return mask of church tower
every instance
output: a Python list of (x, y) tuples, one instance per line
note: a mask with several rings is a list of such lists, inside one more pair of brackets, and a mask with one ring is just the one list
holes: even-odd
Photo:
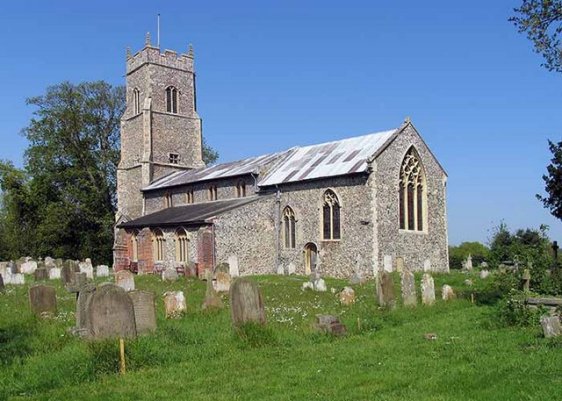
[(175, 51), (166, 50), (161, 54), (160, 49), (151, 45), (149, 33), (147, 35), (144, 48), (133, 56), (127, 50), (126, 71), (126, 110), (121, 120), (121, 157), (117, 173), (118, 221), (125, 221), (143, 216), (143, 198), (141, 190), (157, 179), (174, 172), (203, 166), (202, 155), (201, 120), (196, 111), (195, 75), (192, 48), (185, 54), (178, 55)]

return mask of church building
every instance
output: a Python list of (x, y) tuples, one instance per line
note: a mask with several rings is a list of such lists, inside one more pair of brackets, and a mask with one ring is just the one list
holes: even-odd
[(355, 271), (368, 277), (379, 270), (449, 271), (446, 204), (446, 173), (409, 119), (391, 129), (311, 146), (296, 146), (279, 152), (205, 167), (202, 157), (201, 120), (197, 112), (193, 50), (181, 55), (152, 46), (148, 35), (145, 47), (134, 55), (127, 51), (126, 72), (127, 105), (121, 124), (121, 157), (117, 174), (118, 207), (114, 251), (114, 270), (130, 269), (142, 273), (152, 273), (167, 268), (175, 268), (202, 274), (225, 262), (242, 275), (283, 273), (309, 274), (314, 271), (326, 276), (350, 277)]

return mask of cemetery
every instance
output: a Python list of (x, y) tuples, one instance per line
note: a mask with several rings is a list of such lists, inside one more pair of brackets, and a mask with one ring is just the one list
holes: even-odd
[[(501, 324), (493, 299), (496, 283), (505, 273), (472, 267), (446, 274), (408, 271), (380, 272), (376, 279), (365, 279), (354, 274), (347, 280), (319, 276), (277, 275), (232, 277), (221, 268), (200, 278), (169, 273), (142, 275), (95, 266), (89, 261), (57, 261), (44, 268), (45, 262), (22, 259), (14, 263), (1, 263), (0, 314), (0, 399), (147, 399), (312, 399), (344, 400), (349, 399), (453, 399), (469, 392), (472, 399), (546, 399), (562, 354), (560, 321), (556, 310), (562, 300), (529, 292), (526, 307), (545, 310), (535, 325), (515, 328)], [(526, 268), (518, 285), (527, 289), (530, 273)], [(52, 278), (52, 269), (60, 269), (60, 273)], [(35, 274), (45, 268), (46, 274)]]

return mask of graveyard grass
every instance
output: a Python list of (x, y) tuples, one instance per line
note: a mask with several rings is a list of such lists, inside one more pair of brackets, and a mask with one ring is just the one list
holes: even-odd
[[(74, 295), (57, 286), (58, 314), (55, 319), (42, 321), (32, 316), (27, 301), (28, 286), (8, 286), (5, 293), (0, 295), (0, 399), (71, 400), (410, 400), (550, 400), (562, 390), (562, 341), (544, 339), (539, 328), (508, 328), (497, 325), (494, 306), (470, 302), (470, 293), (475, 292), (477, 301), (485, 301), (486, 282), (473, 275), (474, 287), (463, 286), (467, 274), (434, 275), (438, 299), (434, 307), (398, 308), (392, 311), (376, 308), (373, 283), (355, 287), (357, 300), (353, 306), (341, 307), (333, 293), (302, 292), (300, 288), (306, 277), (252, 276), (263, 291), (268, 322), (266, 327), (246, 326), (238, 335), (232, 330), (227, 296), (223, 311), (201, 312), (206, 283), (190, 278), (167, 284), (152, 276), (136, 277), (136, 288), (157, 293), (158, 329), (154, 334), (126, 341), (127, 374), (118, 374), (119, 341), (87, 342), (73, 337), (66, 332), (74, 323)], [(350, 333), (342, 339), (316, 333), (311, 328), (315, 314), (338, 314)], [(185, 290), (189, 311), (179, 320), (165, 320), (162, 295), (167, 290)], [(438, 298), (443, 283), (451, 284), (460, 295), (459, 299), (446, 303)], [(327, 279), (328, 288), (342, 289), (346, 281)], [(437, 340), (424, 339), (425, 333), (436, 333)], [(399, 291), (399, 278), (394, 276), (397, 295)], [(416, 275), (418, 300), (420, 276)]]

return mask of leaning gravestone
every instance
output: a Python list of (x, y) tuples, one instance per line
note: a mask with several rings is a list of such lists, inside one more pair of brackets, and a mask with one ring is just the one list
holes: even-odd
[(96, 268), (96, 277), (108, 277), (109, 275), (109, 267), (106, 265), (98, 265)]
[(415, 285), (415, 278), (413, 273), (406, 270), (401, 273), (401, 286), (402, 298), (404, 306), (416, 306), (417, 302), (417, 297)]
[(434, 281), (431, 275), (427, 273), (425, 273), (422, 278), (421, 287), (422, 299), (422, 303), (429, 306), (435, 304), (435, 294)]
[(394, 308), (396, 303), (395, 301), (394, 288), (392, 277), (390, 274), (383, 270), (378, 272), (376, 283), (376, 291), (377, 299), (379, 306), (386, 307)]
[(115, 274), (115, 284), (120, 287), (124, 289), (126, 291), (133, 291), (135, 288), (134, 274), (127, 270), (122, 270), (116, 273)]
[(45, 314), (49, 314), (54, 315), (57, 311), (56, 296), (56, 292), (54, 287), (43, 285), (35, 285), (29, 289), (29, 300), (31, 309), (34, 314), (38, 316), (41, 316)]
[(231, 313), (233, 325), (238, 326), (248, 322), (255, 322), (263, 325), (266, 321), (265, 310), (262, 296), (257, 284), (246, 279), (238, 278), (240, 279), (235, 280), (230, 289), (230, 293)]
[(228, 257), (229, 273), (231, 277), (238, 277), (239, 275), (239, 270), (238, 259), (236, 255), (232, 255)]
[(540, 320), (541, 325), (543, 329), (543, 331), (545, 338), (548, 338), (560, 336), (562, 332), (562, 330), (560, 322), (560, 318), (557, 316), (543, 316)]
[(153, 293), (145, 291), (136, 290), (129, 293), (129, 296), (133, 303), (136, 327), (137, 334), (142, 334), (154, 331), (157, 329), (155, 306), (155, 297)]
[(187, 310), (185, 297), (183, 291), (172, 291), (164, 293), (164, 301), (166, 318), (174, 318), (179, 317)]
[(89, 298), (86, 303), (87, 323), (90, 336), (95, 339), (101, 339), (117, 337), (126, 338), (131, 338), (136, 337), (136, 331), (135, 316), (133, 302), (124, 289), (110, 283), (104, 283), (98, 287), (94, 293)]

